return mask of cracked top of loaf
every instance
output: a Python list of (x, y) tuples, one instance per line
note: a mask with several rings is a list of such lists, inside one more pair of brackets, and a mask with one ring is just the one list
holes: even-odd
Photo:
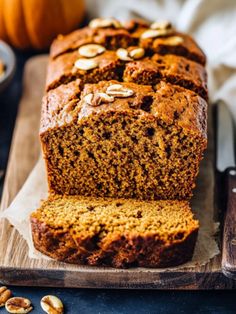
[(93, 27), (96, 23), (91, 23), (90, 26), (75, 31), (65, 36), (59, 35), (52, 45), (50, 55), (53, 59), (64, 53), (73, 51), (86, 44), (93, 43), (103, 45), (110, 50), (115, 50), (121, 47), (125, 48), (136, 45), (140, 46), (146, 49), (151, 53), (153, 52), (161, 54), (171, 53), (184, 56), (189, 59), (198, 62), (204, 66), (206, 62), (206, 57), (200, 48), (196, 43), (189, 35), (181, 33), (170, 27), (172, 25), (156, 25), (156, 29), (164, 28), (166, 26), (169, 31), (165, 33), (163, 32), (157, 37), (148, 37), (144, 35), (149, 29), (155, 30), (155, 23), (151, 24), (141, 20), (130, 20), (122, 25), (116, 20), (116, 24), (111, 21), (115, 19), (109, 19), (112, 23), (107, 23), (106, 26), (101, 27), (102, 23), (97, 23), (97, 27)]
[(144, 85), (155, 85), (162, 81), (180, 86), (195, 92), (203, 98), (207, 100), (208, 96), (207, 87), (207, 78), (206, 71), (204, 67), (206, 60), (205, 55), (192, 38), (188, 35), (177, 32), (169, 22), (162, 21), (149, 24), (145, 21), (133, 20), (123, 24), (113, 18), (108, 19), (98, 19), (92, 20), (88, 26), (65, 36), (59, 36), (54, 42), (51, 49), (50, 59), (46, 84), (46, 91), (54, 89), (60, 85), (68, 83), (77, 79), (81, 79), (83, 84), (90, 83), (97, 83), (103, 80), (115, 80), (123, 82), (133, 82)]
[[(93, 64), (90, 65), (91, 62), (91, 58), (87, 59), (80, 55), (78, 51), (66, 53), (51, 61), (49, 65), (46, 85), (48, 90), (55, 88), (61, 84), (69, 82), (77, 78), (82, 78), (84, 83), (96, 83), (102, 80), (108, 80), (113, 79), (121, 81), (134, 82), (141, 84), (150, 85), (156, 84), (161, 80), (176, 84), (195, 91), (204, 98), (207, 99), (206, 72), (202, 65), (187, 59), (183, 57), (170, 54), (164, 55), (155, 54), (145, 57), (145, 54), (142, 58), (127, 61), (119, 59), (116, 51), (107, 51), (92, 58)], [(91, 67), (87, 70), (77, 66), (77, 60), (81, 60), (82, 59), (85, 65), (87, 60), (87, 65)], [(138, 48), (133, 47), (133, 50)]]
[(154, 86), (140, 85), (133, 83), (113, 81), (102, 81), (96, 84), (86, 84), (83, 89), (81, 86), (81, 80), (76, 80), (48, 92), (43, 101), (43, 105), (41, 125), (41, 134), (49, 129), (56, 128), (68, 124), (75, 123), (90, 116), (100, 114), (104, 114), (108, 111), (113, 111), (128, 114), (146, 115), (147, 119), (156, 119), (169, 125), (175, 125), (183, 129), (188, 133), (193, 133), (206, 139), (206, 119), (207, 105), (206, 101), (195, 93), (184, 88), (162, 81)]
[[(132, 20), (122, 24), (111, 17), (110, 19), (96, 19), (90, 22), (89, 26), (65, 36), (59, 36), (52, 45), (46, 85), (47, 92), (43, 100), (41, 127), (41, 134), (50, 129), (59, 127), (80, 121), (95, 114), (104, 114), (108, 111), (118, 111), (127, 114), (145, 115), (149, 119), (156, 119), (164, 123), (173, 124), (185, 130), (206, 138), (207, 78), (206, 71), (204, 67), (206, 59), (204, 54), (193, 39), (188, 35), (177, 32), (168, 21), (150, 23), (140, 20)], [(118, 90), (108, 91), (114, 85), (129, 91), (125, 97)], [(116, 96), (117, 91), (120, 96)]]

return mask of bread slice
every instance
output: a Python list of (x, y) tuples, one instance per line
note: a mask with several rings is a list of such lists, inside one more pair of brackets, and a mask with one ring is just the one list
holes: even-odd
[(135, 200), (92, 198), (73, 196), (51, 196), (48, 200), (44, 201), (39, 209), (31, 215), (31, 222), (33, 239), (36, 249), (49, 256), (60, 261), (71, 263), (96, 266), (101, 265), (121, 268), (137, 266), (146, 267), (166, 267), (175, 266), (186, 262), (192, 258), (198, 231), (199, 223), (194, 218), (187, 201), (152, 201), (144, 202)]
[[(207, 103), (195, 93), (175, 85), (162, 82), (153, 87), (131, 83), (123, 83), (115, 81), (103, 81), (97, 84), (87, 84), (81, 89), (80, 80), (59, 86), (44, 97), (40, 135), (44, 156), (46, 162), (50, 192), (58, 194), (94, 196), (119, 198), (156, 199), (187, 199), (191, 197), (203, 152), (207, 145), (206, 124)], [(108, 97), (107, 91), (117, 85), (121, 90), (128, 91), (127, 95), (116, 94), (113, 99)], [(92, 97), (91, 103), (87, 97)]]
[(144, 85), (154, 85), (160, 82), (161, 80), (170, 83), (180, 86), (193, 91), (199, 95), (203, 98), (207, 100), (208, 96), (207, 85), (207, 79), (206, 72), (202, 65), (192, 61), (188, 60), (184, 57), (172, 55), (166, 55), (162, 56), (158, 54), (155, 54), (151, 57), (142, 59), (127, 63), (123, 75), (123, 80), (127, 82), (133, 82)]
[[(57, 58), (49, 63), (47, 76), (46, 89), (50, 90), (58, 86), (72, 81), (77, 78), (82, 79), (84, 84), (87, 83), (97, 83), (103, 80), (116, 80), (130, 82), (135, 82), (139, 84), (150, 85), (154, 85), (158, 83), (162, 80), (181, 86), (194, 91), (206, 100), (207, 98), (207, 77), (205, 68), (200, 64), (180, 56), (171, 55), (164, 55), (154, 54), (152, 57), (148, 56), (139, 60), (127, 62), (118, 58), (116, 51), (107, 51), (91, 59), (98, 64), (96, 67), (87, 71), (76, 68), (76, 63), (78, 59), (83, 58), (77, 51), (67, 53), (61, 55)], [(127, 50), (133, 50), (139, 47), (132, 47)]]
[(83, 80), (83, 83), (96, 83), (102, 80), (110, 80), (114, 79), (119, 80), (120, 76), (120, 70), (122, 67), (122, 63), (117, 57), (115, 51), (107, 51), (93, 58), (93, 62), (94, 61), (98, 63), (98, 67), (95, 68), (88, 71), (78, 69), (75, 65), (76, 61), (80, 58), (82, 58), (77, 51), (64, 54), (53, 60), (49, 63), (46, 84), (46, 89), (49, 90), (53, 89), (62, 84), (70, 82), (78, 78)]
[(50, 57), (55, 60), (59, 56), (66, 53), (78, 50), (78, 48), (84, 45), (92, 43), (98, 44), (102, 45), (111, 50), (115, 50), (121, 47), (126, 48), (129, 46), (133, 46), (137, 44), (138, 40), (136, 38), (132, 37), (130, 33), (124, 28), (120, 28), (116, 29), (112, 28), (106, 28), (94, 29), (87, 26), (81, 29), (76, 30), (66, 35), (59, 35), (57, 39), (53, 41), (50, 51)]

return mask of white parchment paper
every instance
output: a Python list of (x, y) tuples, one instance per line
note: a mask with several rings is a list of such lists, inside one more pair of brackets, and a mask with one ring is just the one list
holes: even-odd
[[(196, 216), (200, 222), (200, 227), (199, 234), (195, 250), (193, 259), (186, 264), (175, 268), (188, 267), (192, 267), (196, 265), (203, 265), (220, 252), (215, 238), (215, 234), (218, 227), (218, 223), (214, 222), (213, 218), (214, 214), (213, 199), (213, 183), (214, 185), (213, 170), (211, 160), (211, 153), (209, 147), (206, 156), (202, 162), (194, 197), (191, 203)], [(26, 240), (29, 247), (29, 258), (38, 258), (49, 259), (48, 257), (35, 250), (33, 244), (31, 234), (31, 230), (29, 221), (29, 217), (32, 211), (36, 210), (40, 205), (41, 200), (47, 198), (47, 188), (45, 168), (43, 159), (39, 157), (39, 160), (30, 174), (22, 188), (12, 203), (0, 216), (0, 218), (6, 218), (19, 232), (24, 238)]]

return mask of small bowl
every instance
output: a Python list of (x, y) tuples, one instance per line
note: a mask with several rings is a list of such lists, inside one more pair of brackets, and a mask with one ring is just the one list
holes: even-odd
[(14, 53), (10, 46), (4, 42), (5, 41), (0, 40), (0, 58), (3, 63), (4, 63), (5, 67), (5, 72), (4, 74), (0, 76), (0, 93), (6, 88), (12, 79), (14, 75), (16, 67), (16, 61)]

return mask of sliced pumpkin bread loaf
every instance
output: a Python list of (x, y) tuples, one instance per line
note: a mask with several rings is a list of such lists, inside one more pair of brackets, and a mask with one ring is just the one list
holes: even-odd
[(51, 196), (48, 200), (43, 202), (41, 207), (31, 215), (31, 222), (33, 239), (36, 249), (49, 256), (60, 261), (84, 265), (121, 267), (121, 268), (134, 266), (149, 267), (165, 267), (176, 266), (186, 262), (192, 258), (199, 226), (198, 221), (194, 219), (188, 203), (184, 201), (150, 201), (144, 202), (135, 200), (91, 198), (72, 196)]

